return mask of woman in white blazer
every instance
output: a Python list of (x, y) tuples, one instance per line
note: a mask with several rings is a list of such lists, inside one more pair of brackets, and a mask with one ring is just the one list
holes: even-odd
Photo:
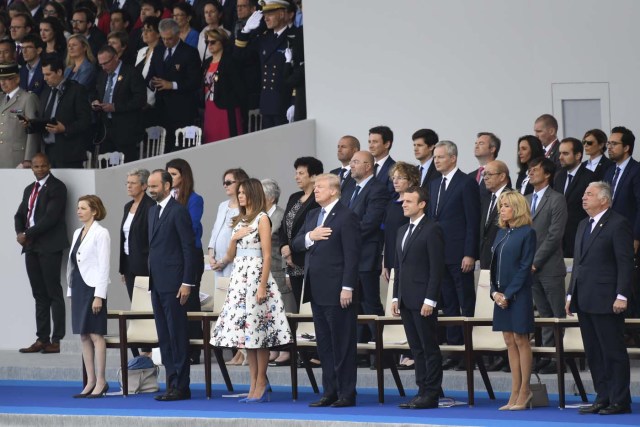
[(110, 255), (110, 236), (108, 230), (97, 222), (105, 218), (106, 210), (100, 198), (94, 195), (87, 195), (79, 198), (77, 208), (77, 216), (84, 226), (74, 232), (73, 241), (67, 267), (68, 297), (71, 297), (72, 325), (73, 333), (81, 335), (83, 358), (87, 375), (87, 384), (81, 393), (73, 396), (75, 398), (97, 398), (105, 395), (109, 387), (105, 377), (106, 357), (106, 345), (104, 337), (107, 331), (107, 311), (106, 302), (109, 279)]

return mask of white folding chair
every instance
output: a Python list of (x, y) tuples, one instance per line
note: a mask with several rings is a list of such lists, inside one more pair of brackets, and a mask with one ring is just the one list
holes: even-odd
[(196, 126), (188, 126), (186, 127), (177, 129), (175, 132), (175, 146), (182, 149), (201, 145), (202, 130)]
[(248, 131), (249, 133), (257, 131), (262, 130), (262, 117), (259, 109), (248, 110)]
[(98, 168), (101, 169), (124, 164), (125, 158), (124, 153), (120, 152), (109, 152), (98, 155)]
[(153, 157), (164, 153), (166, 134), (165, 128), (158, 126), (154, 126), (152, 127), (146, 128), (146, 139), (141, 142), (140, 147), (140, 159)]

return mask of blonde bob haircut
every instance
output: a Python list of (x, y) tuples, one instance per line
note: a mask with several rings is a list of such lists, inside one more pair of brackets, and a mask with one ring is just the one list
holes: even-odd
[(530, 212), (530, 208), (524, 196), (520, 192), (511, 190), (503, 192), (500, 196), (498, 204), (498, 213), (500, 210), (500, 206), (504, 203), (508, 204), (513, 210), (513, 218), (507, 225), (499, 215), (499, 219), (498, 224), (500, 228), (517, 228), (526, 225), (531, 225), (532, 221)]

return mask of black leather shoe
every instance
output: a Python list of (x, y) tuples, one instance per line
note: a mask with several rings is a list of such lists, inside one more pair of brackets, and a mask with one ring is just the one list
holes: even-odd
[(597, 402), (589, 406), (579, 408), (579, 414), (595, 414), (599, 413), (599, 411), (608, 407), (609, 405), (606, 403), (599, 403)]
[(308, 405), (310, 407), (327, 407), (331, 405), (337, 401), (337, 397), (331, 397), (323, 396), (319, 401), (313, 402)]
[(155, 396), (155, 400), (162, 401), (174, 401), (187, 400), (191, 399), (191, 394), (189, 389), (182, 391), (176, 389), (172, 389), (164, 395)]
[(423, 396), (418, 399), (413, 403), (410, 405), (410, 409), (430, 409), (437, 408), (439, 403), (438, 400), (427, 396)]
[(598, 414), (603, 415), (610, 415), (621, 414), (632, 413), (630, 405), (612, 404), (607, 407), (599, 411)]
[(498, 357), (491, 365), (487, 367), (487, 371), (489, 372), (493, 372), (500, 371), (507, 363), (506, 359), (503, 357)]
[(540, 374), (557, 374), (557, 366), (555, 362), (555, 361), (548, 364), (542, 368), (538, 370), (539, 375)]
[(459, 363), (457, 360), (450, 358), (448, 358), (443, 362), (442, 367), (443, 370), (449, 370), (451, 369)]
[[(462, 360), (460, 360), (453, 368), (454, 371), (465, 371), (467, 370), (466, 363)], [(473, 370), (473, 367), (472, 368)]]
[(403, 403), (402, 403), (397, 406), (402, 409), (407, 409), (411, 408), (411, 405), (415, 403), (417, 400), (421, 398), (421, 396), (419, 395), (415, 395), (410, 401)]
[(338, 408), (347, 407), (351, 407), (355, 406), (355, 401), (350, 399), (341, 398), (341, 399), (336, 400), (335, 402), (330, 405), (330, 407)]

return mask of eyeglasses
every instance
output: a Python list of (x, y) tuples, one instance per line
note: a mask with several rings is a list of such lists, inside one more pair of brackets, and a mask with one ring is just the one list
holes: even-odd
[(56, 10), (43, 10), (43, 15), (48, 16), (56, 16), (57, 14)]
[(22, 49), (23, 51), (25, 50), (32, 49), (36, 49), (35, 46), (29, 45), (22, 45)]
[(607, 147), (611, 146), (615, 147), (615, 146), (623, 144), (622, 142), (612, 141), (608, 141), (606, 144)]
[(585, 146), (589, 146), (593, 145), (594, 141), (583, 140), (582, 143)]
[(19, 29), (26, 28), (26, 26), (10, 26), (9, 29), (11, 31)]
[(206, 40), (205, 43), (209, 45), (214, 45), (220, 40)]
[(483, 174), (484, 177), (489, 177), (497, 175), (499, 175), (502, 173), (498, 172), (494, 173), (490, 173), (485, 171)]
[(356, 160), (352, 160), (351, 159), (350, 164), (357, 165), (362, 163), (363, 164), (368, 164), (371, 162)]
[(232, 181), (226, 180), (228, 181), (223, 181), (223, 186), (229, 186), (235, 183), (236, 183), (236, 181)]
[(102, 63), (100, 63), (98, 64), (102, 67), (108, 64), (113, 61), (113, 60), (116, 56), (115, 55), (113, 56), (108, 60)]
[(398, 180), (408, 180), (408, 177), (402, 176), (396, 176), (392, 177), (392, 179), (393, 181)]
[(173, 14), (172, 16), (175, 20), (175, 18), (186, 17), (187, 15), (183, 13), (179, 14)]
[(84, 20), (72, 20), (69, 22), (73, 25), (78, 24), (82, 24), (88, 22)]
[(142, 31), (144, 33), (151, 33), (156, 32), (155, 29), (151, 28), (143, 28)]

